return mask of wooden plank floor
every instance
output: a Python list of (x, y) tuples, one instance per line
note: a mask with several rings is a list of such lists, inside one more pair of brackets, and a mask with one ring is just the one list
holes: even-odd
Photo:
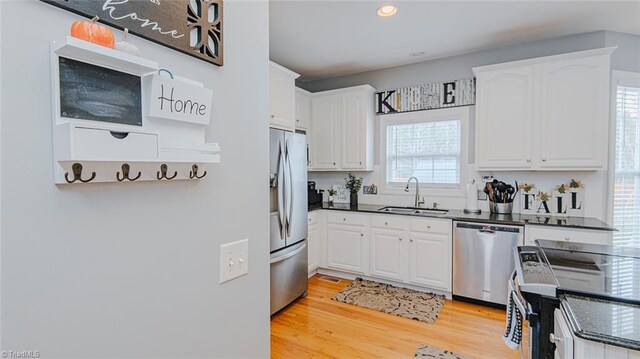
[(457, 301), (447, 301), (435, 324), (428, 324), (330, 300), (334, 295), (351, 281), (343, 280), (337, 284), (319, 280), (320, 275), (316, 275), (309, 280), (309, 297), (297, 301), (272, 317), (271, 322), (271, 358), (412, 358), (419, 344), (426, 344), (477, 358), (520, 358), (520, 352), (508, 349), (501, 340), (505, 326), (505, 315), (504, 311)]

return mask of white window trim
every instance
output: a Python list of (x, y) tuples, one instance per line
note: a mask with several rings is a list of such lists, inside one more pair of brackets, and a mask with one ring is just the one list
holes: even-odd
[[(405, 184), (387, 184), (387, 126), (392, 125), (405, 124), (451, 120), (460, 120), (461, 125), (460, 154), (460, 183), (451, 185), (441, 184), (420, 184), (420, 192), (421, 196), (430, 197), (466, 197), (466, 184), (468, 180), (469, 172), (468, 154), (469, 150), (469, 115), (470, 111), (468, 106), (463, 106), (459, 107), (447, 108), (433, 110), (381, 115), (379, 123), (379, 143), (381, 175), (379, 189), (379, 194), (386, 195), (406, 195), (405, 189)], [(410, 193), (413, 193), (413, 183), (410, 188)]]
[(606, 205), (606, 215), (608, 223), (613, 223), (613, 205), (615, 174), (615, 153), (616, 131), (617, 115), (616, 111), (617, 101), (617, 86), (624, 86), (640, 87), (640, 73), (624, 71), (613, 70), (611, 78), (610, 99), (609, 143), (609, 148), (607, 190), (602, 194), (606, 196), (603, 201)]

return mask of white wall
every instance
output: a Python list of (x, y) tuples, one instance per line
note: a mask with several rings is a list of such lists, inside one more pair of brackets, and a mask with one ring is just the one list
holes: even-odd
[[(311, 82), (298, 81), (297, 85), (313, 92), (365, 84), (369, 84), (379, 90), (386, 90), (401, 87), (471, 77), (473, 67), (491, 64), (610, 46), (620, 46), (612, 57), (612, 68), (630, 71), (640, 71), (640, 36), (604, 31), (595, 32), (536, 41), (430, 61)], [(506, 172), (478, 173), (475, 169), (475, 106), (470, 106), (469, 163), (469, 173), (479, 181), (481, 175), (493, 175), (501, 180), (513, 183), (516, 179), (519, 183), (534, 182), (540, 189), (550, 190), (557, 185), (565, 183), (574, 178), (585, 183), (585, 216), (606, 219), (607, 171), (575, 172)], [(412, 192), (404, 196), (373, 195), (360, 195), (360, 203), (406, 205), (413, 204)], [(446, 208), (462, 209), (466, 203), (463, 197), (431, 195), (426, 197), (426, 205), (430, 207), (433, 201)], [(344, 183), (345, 173), (323, 173), (311, 172), (308, 180), (315, 180), (320, 188), (326, 188), (332, 184)], [(379, 183), (384, 180), (384, 174), (376, 168), (373, 173), (360, 173), (364, 178), (364, 184)], [(379, 164), (380, 143), (376, 143), (376, 164)], [(489, 205), (485, 200), (480, 207), (487, 209)], [(515, 203), (515, 212), (519, 207), (519, 203)], [(375, 121), (377, 127), (380, 121)]]
[[(208, 168), (208, 176), (200, 182), (184, 181), (54, 186), (52, 175), (52, 122), (49, 59), (49, 41), (65, 36), (78, 16), (44, 3), (35, 1), (0, 1), (2, 153), (1, 223), (2, 297), (1, 310), (2, 350), (39, 350), (43, 358), (189, 358), (269, 357), (268, 191), (261, 178), (267, 177), (268, 2), (224, 1), (225, 65), (220, 68), (134, 36), (130, 40), (142, 49), (143, 55), (173, 70), (175, 74), (204, 82), (214, 93), (212, 125), (207, 130), (207, 141), (221, 143), (222, 163)], [(249, 237), (249, 275), (219, 286), (219, 244)]]

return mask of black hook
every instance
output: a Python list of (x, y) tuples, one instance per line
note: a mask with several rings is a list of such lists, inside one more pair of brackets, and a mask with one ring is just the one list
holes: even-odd
[(79, 163), (75, 163), (72, 165), (73, 179), (74, 180), (69, 180), (69, 174), (67, 171), (64, 176), (67, 183), (73, 183), (77, 181), (84, 182), (82, 183), (87, 183), (93, 180), (96, 176), (96, 172), (92, 172), (92, 174), (90, 178), (86, 180), (81, 179), (83, 168), (83, 166)]
[(140, 178), (141, 176), (141, 172), (139, 171), (137, 176), (134, 178), (130, 178), (129, 174), (130, 170), (130, 165), (126, 163), (123, 163), (121, 169), (122, 167), (122, 179), (120, 176), (120, 172), (117, 172), (116, 175), (117, 180), (121, 182), (122, 181), (126, 179), (130, 181), (134, 181)]
[(193, 164), (192, 166), (192, 170), (190, 173), (190, 178), (193, 179), (195, 178), (200, 179), (206, 176), (207, 172), (206, 173), (206, 169), (201, 176), (198, 176), (198, 166), (197, 164)]
[(157, 172), (157, 178), (158, 180), (162, 180), (164, 178), (168, 180), (170, 180), (176, 177), (177, 175), (177, 171), (175, 171), (173, 176), (169, 177), (167, 175), (168, 166), (166, 164), (162, 164), (160, 167), (160, 171)]

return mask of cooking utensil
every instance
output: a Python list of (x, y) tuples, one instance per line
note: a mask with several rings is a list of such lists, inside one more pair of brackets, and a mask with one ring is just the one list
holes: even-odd
[(515, 197), (515, 193), (516, 191), (514, 187), (510, 185), (508, 185), (507, 190), (507, 192), (509, 196), (509, 202), (513, 202), (513, 201)]

